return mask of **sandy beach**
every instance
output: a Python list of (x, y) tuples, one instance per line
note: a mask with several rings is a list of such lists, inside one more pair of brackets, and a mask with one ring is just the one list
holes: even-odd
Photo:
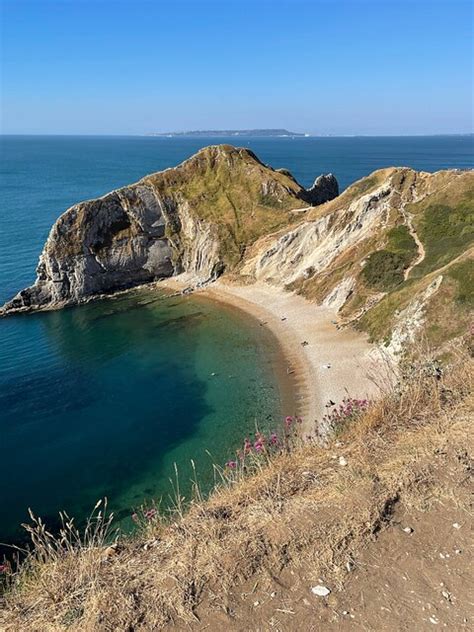
[[(243, 286), (220, 281), (193, 292), (238, 308), (259, 320), (261, 326), (269, 329), (277, 339), (281, 346), (286, 365), (282, 370), (291, 380), (295, 390), (294, 398), (297, 403), (298, 413), (303, 417), (303, 434), (313, 434), (315, 426), (327, 412), (327, 405), (330, 401), (338, 403), (347, 395), (360, 398), (374, 396), (378, 390), (370, 377), (376, 367), (377, 348), (368, 342), (366, 336), (351, 329), (337, 329), (338, 316), (335, 311), (315, 305), (302, 297), (262, 283)], [(190, 284), (180, 277), (166, 280), (163, 284), (172, 289), (181, 290)]]

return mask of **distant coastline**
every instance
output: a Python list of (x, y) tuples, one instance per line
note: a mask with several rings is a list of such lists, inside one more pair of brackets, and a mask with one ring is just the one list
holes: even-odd
[(306, 137), (310, 134), (293, 132), (283, 129), (258, 129), (236, 130), (229, 129), (227, 130), (195, 130), (175, 132), (169, 132), (161, 133), (151, 132), (145, 135), (149, 136), (170, 137), (203, 137), (207, 138), (216, 137), (227, 137), (231, 136), (236, 137)]
[[(232, 130), (222, 131), (168, 132), (164, 133), (150, 132), (144, 133), (136, 132), (130, 133), (101, 133), (97, 132), (85, 133), (54, 133), (48, 132), (44, 133), (6, 132), (0, 132), (0, 138), (4, 139), (15, 138), (87, 138), (158, 138), (228, 138), (232, 136)], [(474, 138), (474, 132), (431, 133), (393, 134), (364, 134), (356, 133), (352, 134), (332, 133), (296, 133), (290, 132), (280, 135), (273, 135), (269, 134), (259, 135), (251, 131), (241, 130), (236, 135), (234, 129), (234, 137), (239, 138), (286, 138), (335, 140), (340, 139), (412, 139), (435, 138)]]

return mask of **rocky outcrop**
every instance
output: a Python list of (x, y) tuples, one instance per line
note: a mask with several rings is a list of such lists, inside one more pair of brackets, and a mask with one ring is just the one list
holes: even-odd
[(425, 308), (430, 298), (439, 290), (444, 276), (438, 275), (420, 294), (416, 295), (404, 309), (396, 315), (396, 322), (393, 327), (389, 343), (385, 347), (387, 353), (395, 357), (401, 354), (403, 350), (407, 345), (415, 342), (417, 334), (424, 324), (425, 318)]
[(224, 271), (236, 265), (247, 247), (263, 234), (291, 222), (290, 211), (304, 206), (305, 191), (292, 176), (263, 165), (251, 151), (227, 146), (212, 146), (204, 149), (178, 167), (148, 176), (136, 184), (114, 191), (100, 198), (74, 205), (59, 218), (52, 228), (40, 257), (35, 284), (23, 290), (4, 306), (3, 313), (74, 304), (91, 297), (187, 272), (201, 283), (214, 279)]
[[(124, 288), (169, 276), (181, 270), (180, 260), (174, 256), (178, 245), (166, 237), (167, 226), (180, 226), (179, 208), (175, 201), (160, 197), (153, 188), (143, 183), (116, 191), (101, 198), (73, 206), (60, 217), (53, 227), (40, 257), (35, 284), (19, 293), (10, 303), (5, 306), (7, 310), (39, 307), (79, 302), (83, 298)], [(207, 273), (203, 267), (200, 272)]]
[(302, 198), (311, 205), (319, 205), (336, 198), (339, 194), (339, 188), (337, 180), (334, 175), (330, 173), (331, 174), (324, 174), (317, 177), (312, 187), (306, 190), (302, 194)]

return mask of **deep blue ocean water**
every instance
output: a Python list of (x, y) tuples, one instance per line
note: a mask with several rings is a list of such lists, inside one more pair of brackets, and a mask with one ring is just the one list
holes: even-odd
[[(0, 541), (18, 540), (18, 524), (27, 518), (26, 507), (52, 520), (60, 508), (83, 519), (98, 498), (106, 494), (121, 519), (144, 500), (168, 494), (174, 462), (178, 463), (185, 488), (190, 476), (189, 460), (194, 458), (205, 485), (212, 481), (211, 452), (216, 462), (223, 462), (243, 435), (251, 433), (256, 421), (271, 428), (283, 413), (275, 370), (279, 353), (273, 340), (244, 315), (197, 297), (169, 299), (146, 292), (138, 292), (59, 312), (14, 317), (0, 320)], [(203, 146), (234, 139), (123, 137), (1, 137), (0, 303), (34, 280), (36, 262), (53, 221), (73, 203), (100, 195), (154, 172), (177, 164)], [(473, 137), (446, 137), (360, 138), (238, 139), (238, 144), (250, 147), (265, 162), (275, 167), (286, 167), (307, 187), (319, 173), (334, 172), (342, 188), (378, 168), (395, 165), (430, 171), (446, 168), (473, 168)]]

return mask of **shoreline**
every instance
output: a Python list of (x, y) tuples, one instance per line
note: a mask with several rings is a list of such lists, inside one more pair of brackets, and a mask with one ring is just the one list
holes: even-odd
[[(289, 415), (302, 417), (305, 412), (304, 405), (304, 396), (301, 391), (301, 379), (299, 370), (288, 371), (288, 350), (283, 347), (280, 337), (276, 335), (274, 329), (270, 327), (259, 319), (254, 310), (250, 310), (242, 305), (241, 301), (234, 300), (235, 297), (225, 297), (206, 290), (210, 288), (201, 288), (187, 294), (195, 300), (203, 299), (207, 302), (218, 303), (220, 309), (238, 312), (240, 318), (244, 319), (250, 323), (254, 329), (262, 328), (260, 336), (264, 353), (268, 353), (268, 359), (277, 383), (281, 408), (280, 412), (282, 420)], [(175, 289), (179, 286), (166, 286), (166, 289)]]
[(273, 337), (285, 366), (273, 364), (279, 388), (282, 407), (293, 408), (290, 413), (302, 416), (302, 436), (324, 435), (320, 422), (327, 413), (329, 401), (338, 405), (345, 397), (370, 398), (379, 395), (382, 389), (371, 377), (375, 373), (382, 374), (379, 380), (382, 384), (390, 380), (381, 361), (383, 357), (377, 345), (369, 343), (366, 335), (351, 328), (337, 329), (339, 317), (336, 311), (310, 302), (301, 296), (261, 282), (245, 285), (220, 279), (202, 287), (195, 287), (196, 279), (185, 273), (181, 275), (115, 291), (109, 294), (94, 295), (74, 304), (55, 304), (35, 309), (21, 309), (1, 316), (50, 311), (87, 304), (103, 299), (109, 299), (140, 290), (169, 289), (181, 295), (185, 289), (189, 289), (189, 296), (201, 296), (220, 303), (224, 306), (236, 308), (260, 323)]
[[(374, 367), (376, 346), (369, 343), (366, 336), (351, 329), (336, 329), (336, 323), (339, 319), (335, 311), (311, 303), (302, 297), (263, 283), (240, 285), (219, 280), (211, 285), (194, 289), (190, 295), (200, 295), (225, 305), (236, 307), (255, 319), (273, 335), (280, 346), (285, 366), (275, 368), (283, 401), (287, 398), (295, 403), (296, 413), (303, 418), (302, 434), (312, 436), (320, 430), (320, 422), (329, 409), (325, 406), (331, 401), (338, 404), (347, 396), (364, 398), (376, 395), (377, 387), (369, 376)], [(174, 277), (163, 281), (156, 285), (179, 291), (191, 285), (189, 278)], [(291, 397), (285, 396), (285, 391), (290, 387), (292, 391)]]

